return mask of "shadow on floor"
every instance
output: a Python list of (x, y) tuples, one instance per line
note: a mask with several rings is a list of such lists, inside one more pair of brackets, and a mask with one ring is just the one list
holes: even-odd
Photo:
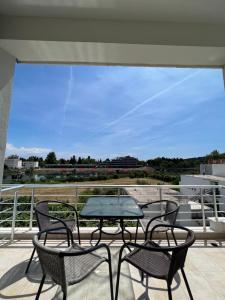
[[(29, 270), (28, 274), (24, 274), (28, 263), (28, 259), (14, 266), (5, 273), (0, 279), (0, 298), (5, 299), (22, 298), (34, 296), (37, 294), (35, 293), (20, 294), (14, 295), (4, 295), (4, 289), (5, 289), (14, 284), (26, 278), (26, 280), (30, 281), (31, 283), (35, 283), (39, 284), (41, 280), (42, 276), (42, 271), (39, 263), (38, 260), (33, 260)], [(50, 290), (54, 285), (54, 284), (48, 277), (46, 281), (46, 283), (51, 285), (47, 288), (42, 290), (44, 291), (42, 292)], [(38, 284), (37, 287), (38, 289)]]

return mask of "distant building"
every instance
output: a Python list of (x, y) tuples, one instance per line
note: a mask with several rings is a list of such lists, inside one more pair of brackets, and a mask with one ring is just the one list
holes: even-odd
[(32, 169), (33, 168), (34, 169), (39, 167), (39, 162), (37, 161), (24, 161), (23, 163), (23, 167), (26, 169)]
[(142, 166), (137, 158), (132, 157), (128, 156), (124, 156), (126, 157), (119, 157), (108, 162), (103, 163), (101, 164), (107, 166), (105, 167), (118, 168), (137, 168)]
[(6, 158), (4, 162), (5, 165), (10, 169), (21, 169), (22, 167), (22, 160), (21, 160), (18, 158)]
[(211, 175), (225, 177), (225, 164), (223, 159), (223, 163), (219, 163), (205, 164), (201, 164), (200, 167), (200, 174), (203, 175)]

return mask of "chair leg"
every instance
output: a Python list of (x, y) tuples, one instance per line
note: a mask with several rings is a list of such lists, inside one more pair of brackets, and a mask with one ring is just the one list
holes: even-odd
[(168, 292), (168, 296), (169, 300), (172, 300), (172, 296), (171, 287), (169, 283), (167, 281)]
[(136, 244), (138, 232), (139, 220), (137, 220), (136, 227), (135, 240), (135, 242)]
[(193, 300), (193, 298), (190, 287), (188, 281), (186, 277), (186, 275), (182, 267), (181, 270), (185, 283), (185, 284), (187, 288), (190, 299)]
[[(29, 261), (29, 262), (25, 271), (25, 274), (27, 274), (29, 270), (31, 262), (32, 262), (34, 254), (35, 254), (35, 249), (34, 247)], [(47, 233), (45, 234), (44, 245), (46, 244), (47, 237)], [(40, 236), (39, 236), (38, 240), (42, 237)]]
[(117, 274), (116, 291), (115, 289), (115, 300), (118, 300), (119, 284), (120, 276), (121, 262), (121, 260), (119, 259), (118, 267)]
[(66, 300), (67, 298), (67, 292), (64, 291), (63, 294), (63, 300)]
[(34, 247), (29, 261), (29, 262), (25, 271), (25, 274), (27, 274), (29, 270), (31, 262), (32, 262), (34, 254), (35, 254), (35, 249)]
[(110, 284), (111, 299), (112, 300), (114, 299), (113, 290), (113, 282), (112, 273), (111, 258), (108, 262), (109, 266), (109, 270)]
[(80, 231), (79, 226), (78, 224), (77, 228), (78, 240), (78, 241), (81, 246), (81, 244)]
[(144, 273), (145, 272), (141, 271), (141, 282), (145, 281), (144, 280)]
[(43, 276), (40, 284), (39, 287), (37, 294), (35, 298), (35, 300), (38, 300), (40, 296), (43, 285), (46, 277), (45, 273)]
[(68, 247), (70, 247), (70, 236), (68, 232), (69, 231), (66, 231), (67, 241)]
[(174, 234), (174, 230), (172, 228), (171, 231), (176, 247), (178, 245), (177, 242), (176, 238)]
[(47, 237), (48, 233), (46, 233), (45, 236), (43, 245), (45, 245), (47, 240)]
[(170, 247), (170, 243), (168, 235), (168, 232), (166, 230), (166, 236), (168, 244), (169, 248)]

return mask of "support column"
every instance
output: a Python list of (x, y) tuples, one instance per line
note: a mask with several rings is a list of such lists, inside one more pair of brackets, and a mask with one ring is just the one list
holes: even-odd
[(224, 90), (225, 88), (225, 66), (223, 66), (223, 74), (224, 86)]
[(11, 93), (12, 83), (14, 72), (14, 68), (16, 60), (15, 57), (12, 56), (8, 53), (1, 49), (0, 50), (0, 188), (1, 190), (4, 167), (4, 161), (6, 145), (7, 137), (7, 133), (9, 113), (11, 100)]

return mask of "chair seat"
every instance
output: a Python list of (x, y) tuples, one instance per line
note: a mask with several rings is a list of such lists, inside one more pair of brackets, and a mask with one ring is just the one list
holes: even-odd
[[(157, 219), (152, 221), (149, 227), (149, 231), (156, 225), (161, 225), (159, 224), (165, 225), (169, 225), (169, 222), (159, 219)], [(140, 219), (139, 221), (141, 225), (144, 232), (146, 231), (148, 223), (149, 223), (150, 219), (148, 218), (142, 218), (144, 219)], [(162, 232), (168, 231), (168, 228), (163, 227), (165, 228), (158, 227), (155, 231), (159, 231)]]
[[(74, 284), (80, 281), (86, 277), (87, 276), (102, 263), (106, 261), (106, 258), (100, 256), (94, 253), (90, 253), (88, 254), (76, 256), (65, 256), (64, 258), (66, 277), (67, 284), (70, 285)], [(69, 249), (70, 252), (74, 252), (78, 251), (83, 250), (85, 249), (76, 244), (73, 244)]]
[[(73, 220), (61, 220), (66, 223), (67, 227), (73, 232), (74, 228), (75, 228), (76, 224), (75, 220), (71, 219)], [(62, 222), (56, 221), (53, 222), (48, 225), (48, 229), (53, 229), (59, 227), (63, 227), (63, 226)], [(56, 231), (52, 231), (51, 234), (57, 234), (64, 233), (67, 231), (64, 229), (60, 229)]]
[[(161, 279), (167, 279), (168, 274), (170, 265), (170, 255), (162, 252), (155, 252), (151, 250), (136, 249), (124, 257), (124, 260), (130, 263), (142, 271), (150, 276), (152, 276)], [(151, 241), (148, 241), (142, 245), (148, 246), (148, 245), (152, 247), (152, 246), (157, 248), (160, 247), (160, 246)]]

